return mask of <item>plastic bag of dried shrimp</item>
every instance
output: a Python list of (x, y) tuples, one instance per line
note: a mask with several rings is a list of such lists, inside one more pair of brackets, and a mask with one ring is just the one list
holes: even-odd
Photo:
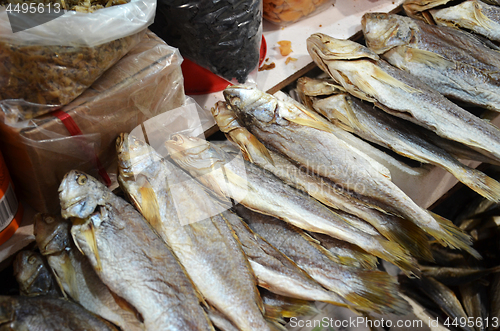
[[(147, 28), (153, 22), (156, 8), (156, 0), (78, 0), (35, 0), (19, 4), (19, 0), (0, 0), (0, 110), (4, 112), (11, 122), (33, 118), (59, 108), (69, 103), (82, 93), (107, 70), (139, 43)], [(61, 15), (55, 18), (49, 18), (47, 22), (40, 24), (44, 19), (42, 11), (48, 14), (51, 9), (53, 13), (57, 8), (61, 10)], [(34, 2), (38, 3), (29, 8)]]

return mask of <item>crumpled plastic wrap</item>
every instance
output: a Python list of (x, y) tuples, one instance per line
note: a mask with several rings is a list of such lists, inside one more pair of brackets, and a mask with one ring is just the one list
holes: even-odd
[[(31, 28), (13, 33), (5, 7), (0, 7), (0, 103), (6, 105), (10, 110), (10, 119), (23, 120), (33, 118), (65, 105), (72, 101), (129, 51), (138, 44), (148, 26), (153, 23), (156, 7), (156, 0), (132, 0), (131, 2), (98, 10), (93, 13), (85, 13), (70, 11), (51, 21)], [(10, 16), (22, 15), (11, 11)]]
[(263, 0), (263, 17), (268, 21), (281, 26), (287, 26), (296, 22), (298, 22), (308, 17), (314, 16), (335, 3), (335, 0)]
[(72, 136), (61, 120), (49, 114), (31, 120), (10, 122), (5, 114), (10, 111), (3, 106), (0, 113), (0, 145), (14, 181), (22, 198), (39, 211), (54, 212), (59, 208), (57, 187), (65, 174), (72, 169), (79, 169), (99, 178), (96, 155), (103, 168), (108, 169), (116, 160), (115, 140), (119, 133), (128, 132), (146, 120), (164, 112), (181, 106), (185, 99), (182, 74), (180, 66), (182, 59), (177, 49), (170, 47), (149, 31), (140, 43), (116, 64), (107, 71), (88, 89), (76, 99), (60, 109), (66, 114), (70, 115), (83, 134)]
[(179, 49), (183, 57), (188, 59), (233, 83), (255, 83), (260, 54), (260, 48), (262, 37), (262, 0), (159, 0), (156, 19), (151, 29), (169, 44)]

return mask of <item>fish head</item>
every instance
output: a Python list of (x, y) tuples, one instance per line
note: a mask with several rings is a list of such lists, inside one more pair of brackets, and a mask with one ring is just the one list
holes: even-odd
[(42, 284), (40, 274), (47, 270), (41, 255), (32, 251), (24, 250), (17, 254), (13, 264), (14, 275), (20, 287), (21, 292), (35, 295), (44, 293), (51, 284)]
[(319, 99), (315, 100), (313, 104), (313, 108), (319, 113), (343, 128), (347, 131), (351, 131), (351, 123), (349, 119), (349, 95), (345, 93), (333, 95), (327, 98)]
[(34, 233), (38, 248), (43, 255), (48, 255), (60, 252), (66, 249), (70, 245), (69, 236), (69, 229), (70, 223), (64, 220), (60, 217), (53, 216), (48, 214), (37, 214), (35, 218), (34, 227)]
[(183, 168), (195, 176), (202, 176), (210, 172), (222, 161), (218, 156), (213, 146), (206, 140), (195, 137), (188, 137), (181, 134), (175, 134), (165, 144), (165, 145), (173, 160)]
[(366, 13), (362, 18), (361, 24), (366, 43), (371, 50), (378, 54), (382, 54), (395, 47), (407, 45), (413, 42), (414, 35), (413, 30), (413, 25), (411, 19), (398, 15), (383, 13)]
[(121, 133), (116, 140), (116, 147), (118, 158), (118, 168), (120, 176), (127, 178), (134, 178), (154, 162), (160, 160), (159, 155), (154, 150), (154, 149), (145, 142), (133, 136), (126, 133)]
[(234, 85), (226, 88), (223, 92), (226, 101), (237, 116), (238, 120), (241, 120), (241, 123), (246, 126), (261, 123), (270, 123), (274, 122), (278, 105), (278, 101), (273, 96), (261, 91), (254, 87), (239, 85)]
[(356, 42), (349, 40), (338, 39), (321, 33), (316, 33), (307, 38), (307, 48), (309, 53), (315, 62), (323, 71), (328, 72), (327, 64), (329, 61), (367, 59), (379, 60), (378, 55), (364, 46)]
[(227, 133), (237, 128), (242, 126), (238, 123), (236, 115), (233, 110), (229, 107), (227, 103), (222, 101), (220, 101), (210, 110), (219, 128), (222, 132)]
[(61, 215), (65, 218), (74, 217), (85, 218), (92, 214), (98, 205), (104, 205), (108, 197), (111, 193), (106, 186), (93, 177), (80, 171), (72, 170), (65, 175), (59, 187), (59, 196), (61, 207)]

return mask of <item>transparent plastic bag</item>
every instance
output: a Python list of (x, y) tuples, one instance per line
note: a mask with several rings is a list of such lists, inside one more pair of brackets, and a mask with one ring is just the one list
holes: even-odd
[(133, 0), (128, 3), (98, 10), (92, 13), (84, 13), (69, 11), (57, 18), (44, 24), (14, 33), (10, 25), (9, 16), (16, 15), (16, 12), (7, 14), (5, 7), (0, 7), (0, 100), (9, 104), (11, 110), (10, 119), (23, 120), (36, 117), (67, 104), (77, 97), (108, 69), (134, 47), (138, 44), (146, 29), (153, 22), (156, 6), (156, 0)]
[(159, 0), (156, 19), (151, 29), (170, 45), (179, 48), (182, 56), (209, 70), (213, 73), (233, 83), (244, 83), (255, 84), (259, 61), (262, 36), (262, 0)]
[(281, 26), (286, 26), (302, 20), (308, 17), (314, 16), (315, 14), (319, 13), (328, 7), (334, 4), (336, 0), (263, 0), (263, 17), (268, 21)]
[(39, 211), (57, 211), (58, 206), (57, 189), (65, 173), (73, 169), (79, 169), (99, 178), (100, 169), (116, 169), (113, 165), (116, 161), (115, 139), (121, 132), (128, 132), (148, 119), (165, 112), (183, 105), (185, 99), (181, 66), (182, 58), (177, 49), (170, 47), (149, 31), (140, 43), (98, 79), (91, 87), (70, 103), (60, 109), (63, 115), (69, 115), (82, 134), (72, 135), (61, 119), (49, 114), (34, 119), (9, 123), (5, 115), (10, 110), (4, 105), (0, 104), (0, 145), (13, 180), (19, 189), (22, 198)]

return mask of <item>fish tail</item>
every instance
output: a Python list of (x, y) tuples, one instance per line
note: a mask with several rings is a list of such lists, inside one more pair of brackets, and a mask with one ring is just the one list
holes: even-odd
[(280, 321), (284, 318), (288, 318), (298, 316), (308, 316), (318, 314), (319, 310), (317, 309), (312, 301), (301, 300), (299, 299), (287, 298), (287, 302), (280, 307), (265, 306), (265, 316), (267, 319), (271, 319)]
[(403, 315), (408, 313), (411, 309), (410, 305), (399, 295), (398, 286), (397, 281), (391, 276), (384, 272), (369, 270), (361, 270), (355, 273), (357, 277), (362, 282), (350, 282), (352, 292), (345, 296), (346, 299), (354, 304), (359, 306), (381, 314), (391, 313)]
[(352, 266), (354, 261), (355, 262), (360, 264), (362, 268), (367, 269), (374, 269), (377, 267), (378, 263), (377, 257), (369, 253), (367, 253), (360, 249), (361, 250), (353, 250), (349, 251), (355, 256), (351, 258), (343, 256), (339, 256), (338, 259), (339, 259), (339, 263), (343, 265)]
[(500, 202), (500, 183), (482, 172), (478, 170), (470, 168), (467, 172), (459, 171), (454, 172), (453, 175), (464, 184), (482, 196), (496, 203)]
[(391, 225), (389, 231), (384, 231), (383, 235), (390, 241), (396, 242), (413, 256), (418, 259), (422, 259), (428, 261), (434, 261), (431, 251), (428, 236), (423, 230), (412, 222), (399, 218), (394, 218), (389, 221)]
[(432, 236), (443, 245), (456, 249), (461, 249), (467, 252), (471, 255), (477, 259), (482, 259), (481, 255), (473, 248), (471, 247), (472, 243), (472, 238), (467, 234), (453, 224), (452, 222), (445, 218), (431, 212), (430, 211), (431, 216), (438, 222), (441, 228), (440, 230), (436, 230), (431, 228), (426, 229), (427, 233)]
[(378, 240), (383, 249), (372, 253), (375, 255), (397, 266), (408, 275), (414, 275), (418, 276), (420, 273), (416, 260), (403, 248), (397, 243), (391, 241), (385, 240)]

